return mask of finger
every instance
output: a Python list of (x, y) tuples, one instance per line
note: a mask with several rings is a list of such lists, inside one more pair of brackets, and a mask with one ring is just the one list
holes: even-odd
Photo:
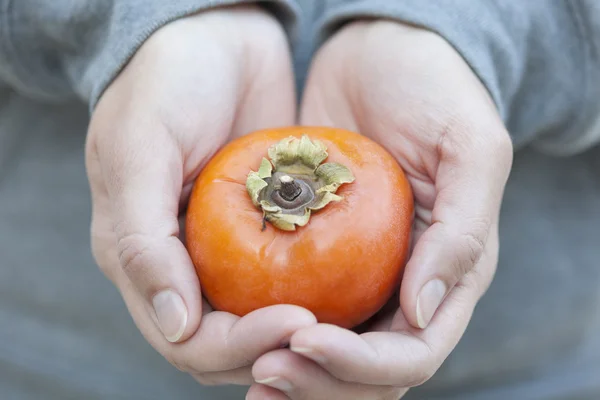
[(400, 296), (400, 303), (409, 322), (416, 327), (425, 328), (428, 324), (445, 297), (458, 281), (478, 263), (492, 231), (496, 229), (503, 192), (509, 174), (512, 157), (512, 146), (508, 135), (503, 128), (492, 128), (484, 134), (466, 126), (451, 126), (441, 139), (437, 148), (440, 160), (434, 181), (437, 193), (431, 216), (430, 226), (419, 238), (405, 270)]
[[(421, 385), (433, 375), (459, 341), (467, 326), (479, 296), (480, 281), (491, 280), (489, 265), (483, 265), (473, 270), (462, 279), (449, 294), (429, 326), (424, 330), (413, 328), (404, 318), (401, 310), (398, 310), (390, 332), (371, 332), (360, 335), (332, 325), (320, 324), (300, 330), (293, 335), (290, 342), (291, 350), (316, 362), (338, 379), (345, 381), (376, 385), (387, 385), (407, 388)], [(498, 253), (486, 250), (481, 264), (493, 262)]]
[(203, 373), (191, 373), (192, 377), (201, 384), (205, 386), (226, 385), (252, 385), (254, 381), (252, 374), (252, 366), (247, 366), (228, 371), (226, 371)]
[(252, 365), (255, 360), (266, 352), (278, 349), (287, 345), (292, 334), (299, 329), (303, 329), (316, 323), (316, 318), (312, 313), (300, 307), (289, 305), (276, 305), (256, 310), (241, 318), (232, 314), (218, 311), (205, 314), (197, 332), (185, 342), (173, 344), (164, 340), (160, 332), (144, 310), (140, 294), (132, 290), (126, 290), (122, 293), (130, 312), (140, 330), (151, 345), (172, 364), (182, 371), (193, 373), (208, 373), (229, 371)]
[(265, 385), (257, 384), (253, 384), (248, 391), (246, 396), (246, 400), (290, 400), (290, 398), (280, 391), (271, 387)]
[(398, 399), (403, 391), (402, 389), (386, 386), (377, 386), (351, 383), (342, 381), (334, 377), (316, 363), (289, 350), (282, 349), (268, 353), (258, 359), (254, 365), (252, 372), (256, 382), (280, 390), (293, 400), (301, 400), (308, 399), (315, 400), (344, 399), (351, 400), (356, 399), (367, 400), (371, 399), (375, 400)]
[[(183, 244), (179, 238), (178, 212), (182, 185), (182, 159), (174, 139), (159, 125), (145, 126), (145, 119), (134, 117), (130, 121), (136, 121), (116, 128), (119, 134), (108, 136), (111, 140), (103, 139), (99, 133), (91, 132), (97, 139), (96, 151), (98, 163), (106, 190), (116, 241), (119, 270), (113, 272), (113, 279), (117, 285), (122, 285), (125, 277), (143, 297), (147, 311), (168, 341), (175, 342), (187, 339), (198, 327), (201, 315), (201, 299), (199, 283), (193, 265)], [(153, 132), (153, 140), (144, 140), (148, 132)]]
[[(222, 27), (224, 20), (218, 11), (184, 19), (162, 29), (150, 38), (102, 97), (95, 111), (88, 136), (91, 152), (96, 154), (94, 178), (103, 183), (92, 182), (92, 186), (102, 186), (104, 199), (97, 199), (95, 203), (108, 203), (101, 212), (95, 212), (96, 227), (102, 226), (102, 238), (95, 230), (97, 259), (104, 259), (102, 269), (123, 292), (132, 288), (140, 293), (144, 306), (140, 312), (147, 312), (169, 342), (183, 342), (197, 330), (201, 316), (200, 287), (192, 264), (178, 234), (177, 215), (185, 206), (188, 189), (203, 166), (231, 134), (279, 123), (292, 123), (294, 108), (293, 84), (285, 36), (275, 18), (257, 8), (243, 7), (228, 11), (230, 16), (239, 17), (240, 32), (249, 32), (242, 42), (214, 27)], [(107, 223), (113, 224), (117, 236), (110, 245), (110, 230), (104, 229)], [(119, 247), (117, 261), (113, 263), (111, 246)], [(264, 107), (265, 99), (276, 102), (277, 106)], [(284, 87), (274, 97), (276, 82)], [(250, 43), (256, 51), (242, 51)], [(178, 62), (184, 67), (172, 68)]]
[[(241, 318), (226, 312), (213, 312), (209, 304), (204, 302), (203, 309), (204, 315), (199, 328), (187, 341), (176, 344), (167, 342), (147, 311), (144, 300), (140, 293), (132, 287), (134, 283), (125, 279), (118, 287), (128, 309), (140, 331), (148, 342), (173, 365), (183, 371), (191, 373), (207, 373), (234, 370), (249, 366), (264, 353), (286, 346), (293, 332), (316, 323), (316, 317), (306, 309), (290, 305), (277, 305), (263, 308), (250, 313)], [(112, 262), (107, 251), (104, 256), (107, 263)], [(112, 259), (116, 259), (116, 251), (112, 248)]]
[(316, 323), (316, 319), (312, 313), (300, 307), (289, 305), (275, 305), (256, 310), (241, 318), (228, 313), (216, 312), (205, 315), (197, 335), (191, 340), (190, 346), (194, 348), (193, 352), (184, 346), (177, 349), (176, 354), (185, 364), (190, 366), (192, 370), (212, 372), (229, 370), (252, 364), (259, 357), (266, 352), (286, 346), (292, 334), (297, 330), (307, 327)]

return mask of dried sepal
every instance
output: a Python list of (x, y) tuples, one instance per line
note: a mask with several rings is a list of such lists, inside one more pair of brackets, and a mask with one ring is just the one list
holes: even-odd
[(258, 174), (261, 179), (271, 177), (272, 173), (273, 166), (272, 165), (266, 158), (263, 158), (261, 162), (260, 166), (258, 170)]
[(317, 140), (312, 141), (308, 136), (304, 135), (299, 139), (293, 137), (289, 137), (282, 140), (273, 146), (268, 150), (268, 154), (275, 169), (284, 172), (285, 167), (295, 166), (314, 171), (328, 156), (325, 145), (321, 142)]
[[(343, 198), (335, 193), (342, 184), (354, 182), (355, 178), (350, 170), (340, 163), (328, 163), (322, 164), (328, 157), (326, 146), (318, 140), (312, 140), (304, 134), (300, 139), (293, 137), (285, 138), (269, 148), (268, 153), (270, 160), (263, 158), (257, 172), (250, 172), (246, 184), (248, 192), (254, 205), (263, 210), (263, 218), (277, 228), (286, 231), (295, 231), (297, 226), (304, 226), (309, 222), (312, 211), (320, 210), (332, 202), (341, 201)], [(281, 187), (284, 176), (287, 181), (291, 178), (304, 181), (306, 195), (283, 201), (279, 194), (272, 197)]]
[(310, 209), (307, 208), (302, 215), (291, 214), (287, 214), (280, 212), (275, 213), (271, 214), (267, 213), (266, 216), (266, 220), (268, 221), (276, 227), (282, 230), (289, 231), (295, 231), (297, 226), (305, 226), (309, 222), (311, 213)]
[(260, 206), (260, 202), (258, 199), (260, 194), (262, 190), (268, 186), (268, 183), (260, 177), (259, 173), (252, 171), (248, 175), (246, 182), (246, 187), (253, 204), (258, 207)]
[(326, 186), (331, 187), (335, 187), (336, 190), (340, 186), (345, 183), (349, 183), (354, 182), (355, 178), (351, 171), (345, 166), (339, 163), (326, 163), (317, 167), (315, 171), (315, 175), (319, 178), (323, 179)]

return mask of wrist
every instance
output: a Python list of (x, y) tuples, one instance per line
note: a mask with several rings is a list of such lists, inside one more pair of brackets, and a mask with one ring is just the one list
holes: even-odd
[(163, 26), (151, 34), (139, 50), (149, 47), (158, 48), (169, 48), (175, 45), (179, 47), (187, 45), (196, 47), (199, 40), (207, 40), (216, 41), (228, 51), (242, 52), (244, 48), (253, 43), (258, 39), (264, 39), (263, 35), (271, 33), (282, 34), (283, 30), (280, 24), (274, 16), (263, 8), (255, 4), (237, 4), (233, 5), (215, 7), (207, 10), (202, 10), (190, 15), (171, 22)]
[[(120, 81), (145, 81), (147, 85), (156, 80), (158, 71), (174, 71), (173, 75), (169, 73), (165, 76), (164, 72), (160, 74), (167, 85), (171, 85), (171, 89), (163, 88), (168, 92), (178, 91), (173, 85), (182, 84), (189, 85), (185, 81), (191, 79), (197, 80), (202, 69), (190, 70), (192, 65), (205, 63), (210, 59), (212, 63), (221, 64), (220, 74), (228, 80), (228, 86), (236, 85), (247, 77), (242, 74), (252, 75), (260, 69), (258, 63), (271, 62), (281, 62), (283, 54), (287, 55), (287, 45), (285, 33), (277, 19), (270, 13), (261, 7), (251, 4), (224, 6), (198, 12), (171, 22), (158, 29), (148, 37), (118, 74), (107, 87), (102, 96), (120, 86)], [(173, 81), (174, 75), (181, 75), (178, 80)], [(183, 78), (189, 74), (194, 77)], [(214, 75), (213, 79), (220, 79)]]

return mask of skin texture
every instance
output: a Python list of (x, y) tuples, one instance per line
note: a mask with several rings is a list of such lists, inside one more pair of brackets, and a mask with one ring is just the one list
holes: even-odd
[[(376, 400), (398, 398), (410, 388), (428, 380), (458, 343), (476, 305), (493, 278), (498, 255), (498, 217), (502, 195), (512, 160), (512, 144), (494, 105), (480, 81), (451, 46), (434, 33), (388, 21), (353, 22), (346, 25), (321, 47), (312, 65), (298, 122), (289, 50), (283, 30), (272, 17), (257, 7), (217, 8), (171, 23), (152, 35), (104, 93), (93, 114), (88, 134), (86, 161), (93, 203), (91, 232), (93, 254), (102, 271), (115, 284), (145, 339), (170, 362), (204, 384), (253, 384), (247, 398)], [(403, 274), (401, 291), (359, 334), (331, 324), (318, 324), (313, 313), (299, 306), (275, 305), (241, 316), (214, 310), (202, 299), (201, 285), (179, 228), (192, 184), (215, 152), (231, 139), (259, 129), (296, 124), (344, 128), (367, 136), (388, 150), (403, 168), (415, 197), (414, 245)], [(443, 302), (419, 301), (426, 283), (435, 278), (444, 284)], [(183, 310), (183, 320), (175, 321), (173, 312), (166, 313), (169, 324), (159, 318), (155, 305)], [(173, 329), (173, 322), (184, 322)], [(257, 169), (257, 163), (245, 167)]]
[[(289, 53), (284, 32), (274, 18), (257, 7), (242, 6), (214, 9), (170, 23), (152, 35), (103, 94), (92, 116), (87, 139), (86, 161), (92, 196), (92, 213), (91, 236), (93, 254), (102, 271), (117, 287), (135, 323), (147, 341), (175, 367), (190, 374), (201, 383), (251, 384), (251, 367), (256, 359), (270, 350), (278, 349), (298, 328), (315, 324), (315, 317), (308, 311), (297, 306), (279, 305), (259, 310), (240, 318), (227, 312), (215, 312), (203, 301), (197, 274), (183, 242), (180, 224), (192, 184), (210, 157), (229, 139), (260, 128), (293, 124), (295, 116), (294, 86)], [(154, 304), (167, 307), (167, 323), (160, 322)], [(184, 311), (181, 321), (168, 308), (175, 305)], [(180, 301), (168, 301), (168, 295), (179, 296)], [(265, 98), (271, 101), (270, 107), (264, 107)]]
[[(293, 127), (260, 131), (245, 136), (227, 145), (204, 168), (195, 185), (189, 203), (186, 224), (187, 247), (196, 266), (204, 295), (214, 308), (241, 315), (263, 307), (281, 303), (298, 305), (311, 311), (319, 321), (352, 328), (368, 319), (386, 303), (399, 281), (408, 252), (413, 210), (412, 192), (405, 176), (395, 159), (380, 146), (366, 137), (339, 129), (311, 127)], [(324, 162), (338, 162), (349, 168), (355, 176), (355, 181), (341, 186), (336, 193), (345, 198), (339, 202), (333, 202), (313, 214), (307, 225), (292, 232), (283, 231), (268, 223), (262, 232), (262, 211), (253, 205), (245, 187), (247, 173), (257, 169), (269, 146), (289, 136), (300, 138), (303, 134), (323, 142), (328, 150), (329, 158)]]
[[(405, 269), (399, 295), (359, 333), (328, 324), (319, 324), (300, 329), (292, 335), (289, 349), (280, 349), (267, 353), (254, 363), (253, 375), (257, 383), (249, 391), (248, 400), (270, 399), (315, 400), (326, 399), (365, 400), (399, 399), (411, 388), (427, 381), (437, 370), (459, 341), (477, 303), (491, 282), (497, 265), (498, 247), (498, 221), (502, 195), (512, 161), (512, 143), (487, 92), (470, 68), (450, 45), (434, 33), (389, 21), (370, 20), (347, 24), (322, 46), (314, 59), (304, 94), (300, 122), (306, 125), (335, 126), (359, 132), (384, 146), (398, 161), (407, 175), (415, 197), (414, 245)], [(434, 296), (427, 299), (425, 286), (435, 279)]]

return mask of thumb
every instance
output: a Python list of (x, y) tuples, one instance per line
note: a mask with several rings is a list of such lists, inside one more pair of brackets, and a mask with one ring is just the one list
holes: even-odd
[[(445, 298), (455, 285), (466, 275), (473, 272), (483, 253), (487, 251), (489, 246), (499, 246), (496, 233), (502, 196), (512, 161), (512, 144), (504, 128), (483, 134), (461, 126), (458, 130), (449, 130), (440, 141), (438, 147), (439, 162), (435, 178), (436, 195), (430, 221), (423, 221), (429, 226), (417, 240), (413, 252), (405, 270), (400, 296), (400, 303), (405, 316), (412, 326), (422, 328), (426, 327)], [(493, 271), (481, 271), (485, 276), (493, 275)], [(481, 296), (487, 287), (477, 287)], [(492, 279), (486, 279), (485, 286)]]
[(199, 282), (192, 262), (179, 236), (178, 215), (183, 176), (183, 160), (177, 144), (166, 129), (160, 130), (160, 124), (150, 123), (146, 127), (138, 118), (137, 125), (123, 127), (123, 131), (98, 140), (97, 155), (111, 210), (120, 271), (132, 284), (116, 282), (120, 290), (125, 291), (135, 288), (141, 296), (128, 296), (145, 299), (146, 310), (166, 339), (171, 342), (181, 341), (190, 337), (198, 328), (201, 317), (201, 296)]

